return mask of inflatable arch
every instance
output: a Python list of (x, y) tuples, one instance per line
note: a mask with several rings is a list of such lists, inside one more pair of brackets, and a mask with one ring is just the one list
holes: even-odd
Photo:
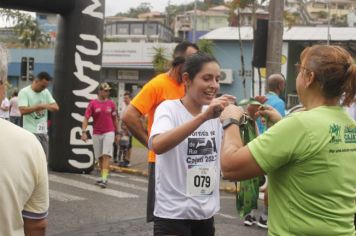
[(5, 8), (41, 12), (54, 13), (59, 14), (58, 30), (55, 55), (53, 94), (60, 108), (59, 112), (53, 114), (52, 125), (52, 129), (50, 135), (49, 165), (52, 170), (58, 171), (78, 173), (88, 173), (93, 170), (94, 164), (94, 158), (91, 139), (85, 143), (80, 139), (81, 133), (81, 125), (84, 113), (90, 99), (96, 98), (96, 89), (100, 80), (104, 15), (104, 10), (105, 0), (33, 0), (29, 1), (17, 0), (0, 0), (0, 7)]

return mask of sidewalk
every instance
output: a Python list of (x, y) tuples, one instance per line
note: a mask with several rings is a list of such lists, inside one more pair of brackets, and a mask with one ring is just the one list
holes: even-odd
[[(111, 168), (112, 171), (122, 173), (126, 173), (144, 176), (148, 176), (148, 171), (147, 173), (148, 168), (147, 155), (147, 150), (146, 148), (138, 147), (134, 147), (132, 148), (131, 161), (131, 167), (128, 168), (120, 167), (116, 164), (112, 163)], [(221, 179), (220, 184), (220, 191), (230, 192), (231, 193), (235, 193), (236, 189), (235, 187), (235, 183), (230, 181)]]

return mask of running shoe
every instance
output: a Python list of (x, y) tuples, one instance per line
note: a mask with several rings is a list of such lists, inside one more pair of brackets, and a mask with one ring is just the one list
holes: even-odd
[(245, 217), (244, 224), (246, 226), (251, 226), (257, 222), (256, 218), (253, 216), (249, 214)]
[(107, 188), (107, 185), (108, 181), (107, 180), (105, 181), (101, 181), (99, 184), (100, 187), (104, 189), (105, 188)]
[(258, 222), (257, 223), (258, 226), (262, 228), (267, 229), (268, 228), (267, 223), (267, 219), (264, 220), (263, 217), (260, 217)]

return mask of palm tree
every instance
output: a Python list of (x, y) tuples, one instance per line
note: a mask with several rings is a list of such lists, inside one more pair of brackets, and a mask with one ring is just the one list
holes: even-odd
[(152, 63), (156, 73), (158, 74), (167, 71), (169, 68), (169, 62), (165, 55), (166, 49), (162, 47), (153, 47), (153, 49), (155, 53), (153, 57)]
[(198, 44), (199, 50), (206, 53), (210, 55), (213, 55), (213, 49), (214, 43), (210, 40), (204, 39), (200, 39), (197, 44)]

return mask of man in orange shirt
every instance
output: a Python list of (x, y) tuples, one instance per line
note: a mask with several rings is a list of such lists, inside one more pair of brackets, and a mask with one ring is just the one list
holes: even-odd
[[(177, 99), (183, 97), (185, 92), (181, 77), (181, 70), (186, 57), (197, 52), (199, 48), (195, 44), (188, 42), (182, 42), (175, 47), (173, 54), (172, 68), (167, 72), (158, 75), (148, 82), (135, 97), (127, 108), (123, 116), (123, 120), (134, 137), (140, 141), (144, 146), (148, 147), (148, 139), (152, 124), (153, 124), (154, 114), (157, 107), (162, 101), (170, 99)], [(150, 150), (148, 154), (149, 170), (149, 177), (147, 201), (147, 222), (152, 222), (154, 217), (153, 215), (155, 196), (155, 154)], [(147, 130), (142, 126), (141, 118), (146, 115), (148, 115), (148, 123)]]

